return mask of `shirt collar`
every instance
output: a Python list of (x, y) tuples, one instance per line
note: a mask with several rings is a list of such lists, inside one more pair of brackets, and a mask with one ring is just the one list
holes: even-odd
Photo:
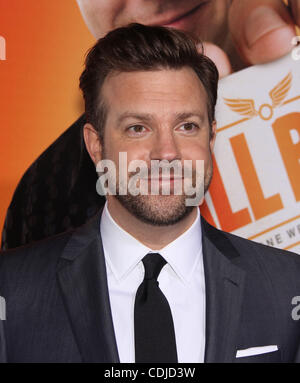
[(199, 209), (197, 209), (197, 217), (191, 226), (182, 234), (173, 241), (163, 248), (159, 250), (153, 250), (144, 245), (117, 224), (110, 214), (106, 202), (102, 214), (100, 226), (100, 230), (104, 249), (105, 257), (110, 266), (115, 278), (119, 281), (127, 275), (143, 258), (148, 252), (159, 252), (169, 264), (177, 275), (187, 284), (202, 254), (202, 238), (200, 216)]

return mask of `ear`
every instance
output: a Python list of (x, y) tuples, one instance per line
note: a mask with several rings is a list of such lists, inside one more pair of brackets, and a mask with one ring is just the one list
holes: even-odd
[(214, 148), (216, 138), (216, 134), (217, 130), (216, 122), (215, 119), (212, 123), (211, 129), (210, 142), (210, 147), (212, 153)]
[(94, 127), (89, 123), (84, 124), (83, 132), (86, 148), (91, 158), (95, 165), (95, 167), (102, 158), (102, 146), (98, 133)]

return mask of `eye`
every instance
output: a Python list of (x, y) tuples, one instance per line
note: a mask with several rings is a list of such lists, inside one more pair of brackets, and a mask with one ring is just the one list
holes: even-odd
[(178, 130), (182, 132), (188, 133), (192, 133), (196, 132), (199, 128), (200, 127), (196, 124), (192, 122), (186, 122), (188, 123), (183, 123), (183, 124), (179, 126)]
[(129, 134), (132, 135), (140, 135), (146, 132), (146, 128), (142, 125), (136, 124), (138, 125), (133, 125), (126, 129)]

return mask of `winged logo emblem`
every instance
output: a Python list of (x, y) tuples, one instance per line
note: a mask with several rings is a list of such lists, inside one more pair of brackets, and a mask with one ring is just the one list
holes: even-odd
[(254, 100), (252, 99), (234, 99), (224, 98), (225, 104), (233, 111), (245, 117), (252, 118), (258, 115), (264, 120), (268, 120), (272, 118), (273, 114), (273, 109), (277, 107), (282, 104), (288, 93), (291, 87), (292, 79), (292, 75), (290, 71), (269, 93), (269, 95), (272, 101), (272, 104), (262, 104), (258, 110), (256, 110)]

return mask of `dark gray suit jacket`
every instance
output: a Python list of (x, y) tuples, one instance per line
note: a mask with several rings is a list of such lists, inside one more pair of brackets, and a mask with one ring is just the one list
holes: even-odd
[[(1, 322), (0, 335), (0, 360), (10, 362), (119, 362), (119, 358), (114, 331), (108, 292), (105, 262), (99, 229), (100, 213), (78, 229), (55, 236), (28, 246), (5, 252), (0, 257), (0, 295), (6, 299), (6, 320)], [(206, 289), (206, 339), (205, 362), (296, 362), (300, 341), (300, 322), (293, 319), (291, 314), (293, 307), (291, 301), (294, 296), (300, 296), (300, 256), (258, 244), (218, 230), (210, 226), (202, 217), (203, 249)], [(265, 354), (236, 359), (237, 350), (276, 344), (280, 350)]]

